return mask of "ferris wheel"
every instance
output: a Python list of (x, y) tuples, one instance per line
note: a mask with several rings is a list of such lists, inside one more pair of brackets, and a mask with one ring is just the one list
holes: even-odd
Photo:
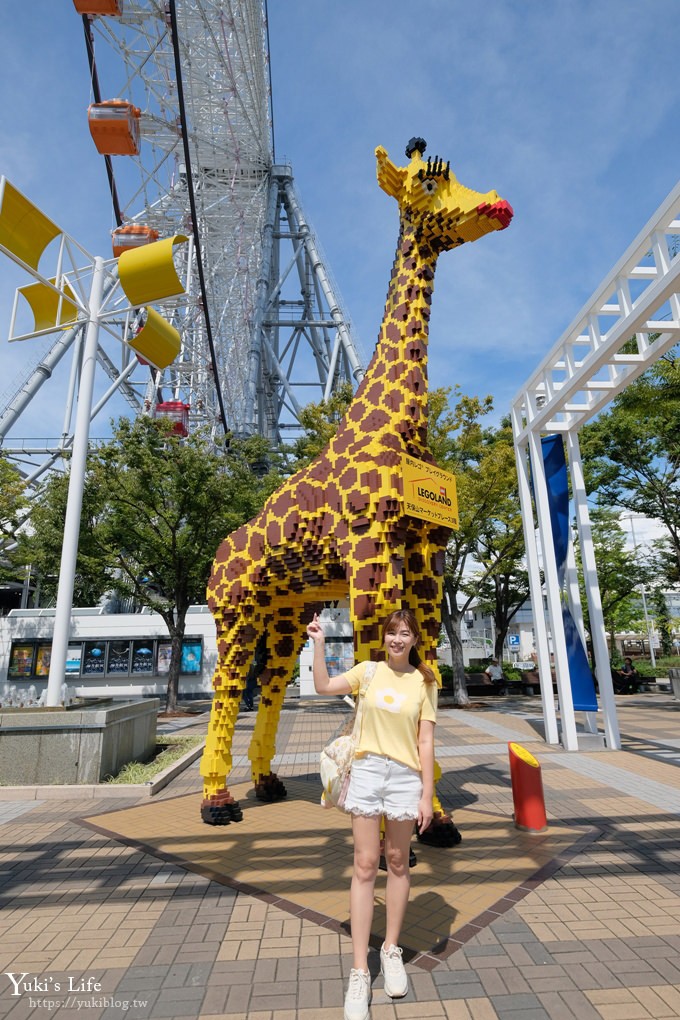
[[(88, 116), (93, 141), (110, 165), (113, 153), (129, 156), (125, 174), (110, 171), (113, 206), (119, 226), (113, 233), (116, 248), (183, 231), (191, 236), (188, 292), (195, 298), (181, 329), (184, 340), (182, 355), (162, 380), (160, 395), (186, 404), (189, 416), (240, 433), (259, 432), (279, 444), (310, 397), (300, 389), (315, 381), (319, 398), (327, 398), (340, 381), (361, 378), (362, 368), (349, 325), (294, 190), (291, 168), (275, 164), (265, 5), (259, 0), (73, 0), (83, 19), (93, 85), (93, 99)], [(281, 243), (284, 238), (291, 244), (290, 258), (282, 260)], [(297, 295), (286, 296), (295, 281)], [(105, 60), (97, 56), (106, 47)]]
[[(265, 1), (256, 0), (73, 0), (76, 16), (80, 14), (92, 81), (87, 121), (94, 145), (106, 164), (113, 211), (113, 257), (163, 238), (185, 235), (189, 244), (176, 246), (177, 272), (186, 280), (186, 299), (160, 309), (181, 335), (181, 351), (174, 362), (160, 371), (141, 357), (122, 371), (102, 349), (98, 360), (111, 379), (110, 392), (120, 392), (134, 412), (174, 417), (181, 432), (205, 425), (215, 436), (260, 434), (282, 447), (297, 427), (300, 409), (311, 400), (328, 399), (340, 383), (362, 379), (363, 365), (349, 321), (294, 186), (292, 167), (275, 163)], [(68, 329), (29, 374), (0, 415), (0, 440), (33, 399), (67, 345)], [(49, 456), (31, 478), (55, 462), (60, 450), (44, 450)]]

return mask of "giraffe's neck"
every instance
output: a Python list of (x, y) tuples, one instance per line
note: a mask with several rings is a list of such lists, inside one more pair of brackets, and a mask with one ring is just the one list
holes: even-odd
[(378, 343), (363, 380), (349, 409), (347, 423), (361, 421), (360, 414), (364, 406), (376, 408), (364, 426), (374, 437), (376, 432), (384, 433), (388, 445), (414, 456), (422, 456), (427, 448), (427, 351), (430, 309), (437, 255), (417, 239), (412, 228), (402, 222)]

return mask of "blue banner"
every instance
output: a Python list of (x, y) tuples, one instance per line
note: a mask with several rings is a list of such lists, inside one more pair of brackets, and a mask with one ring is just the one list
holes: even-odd
[[(561, 435), (550, 435), (541, 439), (552, 531), (560, 591), (564, 586), (569, 538), (569, 497), (566, 462), (563, 441)], [(567, 605), (563, 601), (562, 610), (571, 688), (574, 709), (581, 711), (598, 711), (593, 675), (575, 622)]]

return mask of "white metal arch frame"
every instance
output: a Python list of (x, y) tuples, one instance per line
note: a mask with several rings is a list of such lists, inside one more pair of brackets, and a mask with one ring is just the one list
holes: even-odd
[[(583, 566), (596, 671), (599, 679), (606, 747), (618, 750), (620, 741), (578, 439), (579, 429), (680, 340), (680, 254), (675, 243), (680, 232), (680, 187), (678, 183), (514, 399), (512, 407), (512, 421), (534, 617), (546, 737), (548, 743), (562, 743), (566, 750), (578, 750), (578, 738), (570, 685), (565, 637), (541, 445), (541, 435), (558, 433), (564, 436)], [(552, 687), (550, 654), (539, 565), (541, 550), (561, 718), (561, 735), (558, 730)], [(567, 597), (580, 630), (583, 622), (572, 554), (567, 568)], [(595, 731), (595, 720), (586, 713), (586, 730)], [(533, 527), (532, 484), (538, 527)]]

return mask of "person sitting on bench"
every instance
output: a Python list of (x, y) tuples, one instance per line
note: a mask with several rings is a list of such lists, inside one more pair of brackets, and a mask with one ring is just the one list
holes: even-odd
[(631, 694), (638, 693), (642, 682), (642, 678), (634, 666), (630, 657), (625, 657), (622, 668), (617, 670), (612, 670), (612, 674), (614, 690), (616, 694)]
[(484, 672), (498, 689), (497, 693), (501, 695), (507, 695), (508, 691), (507, 685), (507, 681), (503, 673), (502, 667), (498, 664), (498, 660), (494, 657), (490, 657), (488, 665)]

